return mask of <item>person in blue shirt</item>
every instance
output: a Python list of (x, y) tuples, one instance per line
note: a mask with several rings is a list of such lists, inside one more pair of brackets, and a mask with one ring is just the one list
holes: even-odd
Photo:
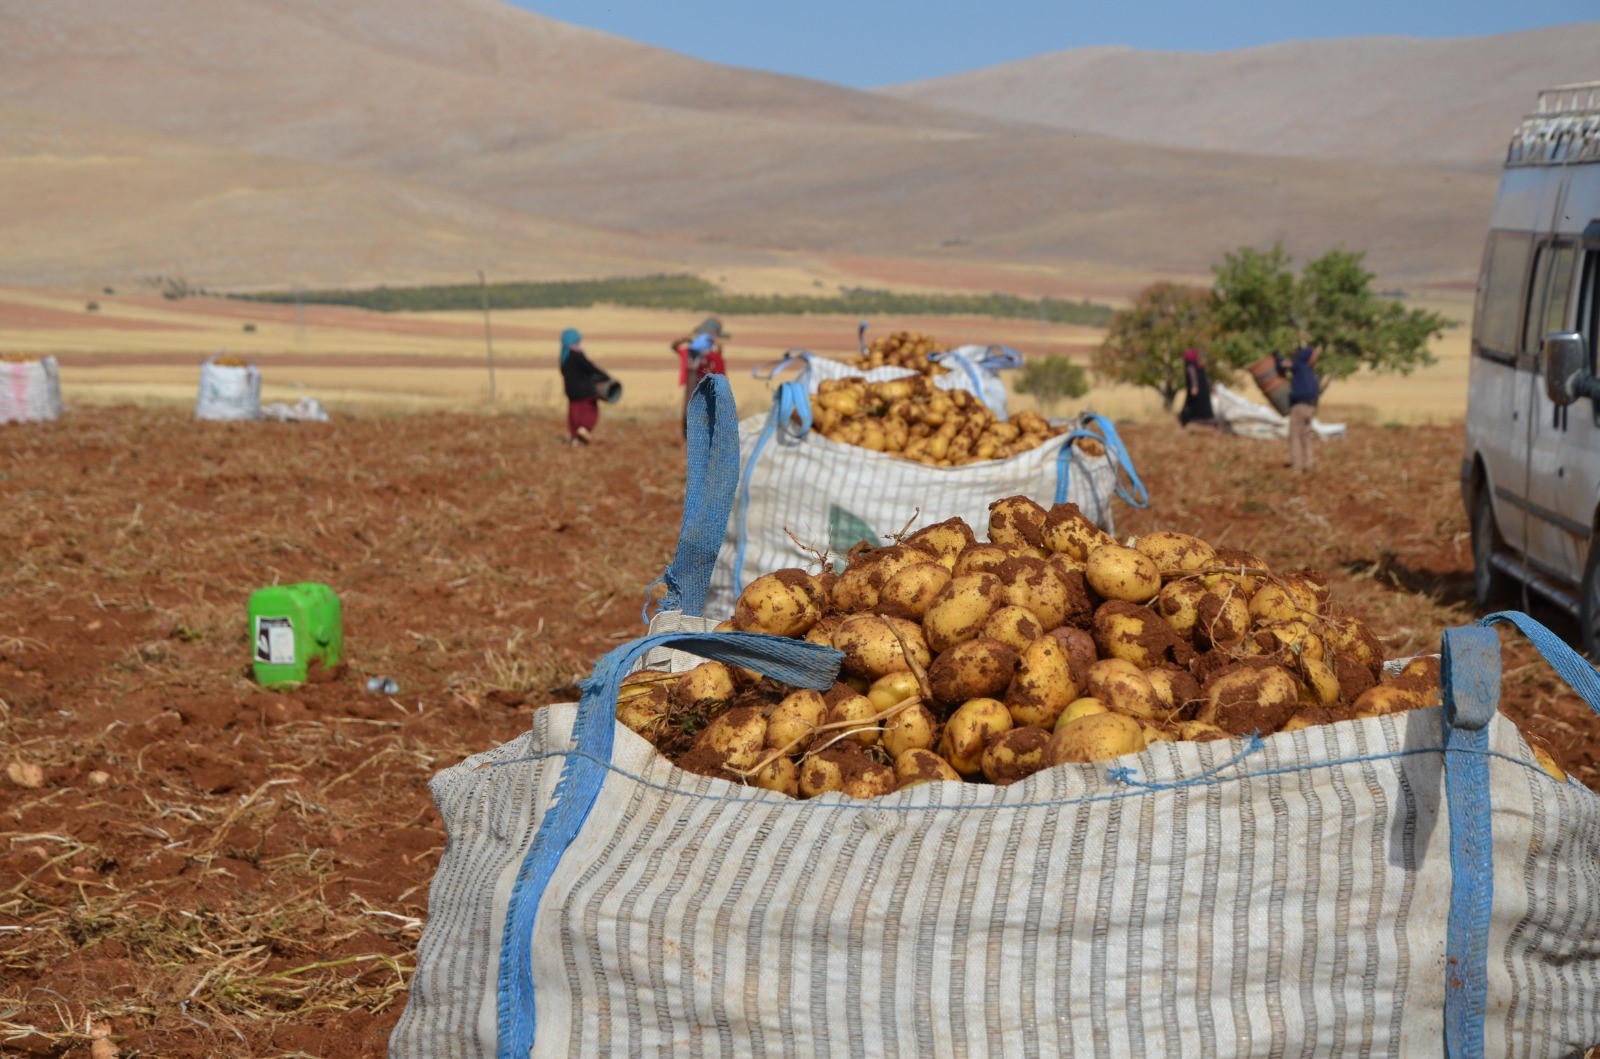
[(1290, 466), (1299, 471), (1310, 472), (1315, 462), (1313, 423), (1320, 394), (1320, 383), (1314, 368), (1320, 351), (1302, 344), (1287, 361), (1281, 354), (1273, 353), (1277, 370), (1290, 379), (1289, 445), (1290, 449)]

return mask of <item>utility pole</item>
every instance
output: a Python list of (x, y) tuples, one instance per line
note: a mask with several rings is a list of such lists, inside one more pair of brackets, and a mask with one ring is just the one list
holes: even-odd
[(489, 380), (489, 394), (491, 406), (496, 403), (496, 390), (489, 301), (484, 271), (478, 270), (482, 298), (482, 305), (484, 321)]

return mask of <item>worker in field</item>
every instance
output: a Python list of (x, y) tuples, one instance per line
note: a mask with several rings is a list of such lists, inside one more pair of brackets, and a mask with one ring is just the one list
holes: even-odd
[(687, 436), (687, 416), (689, 399), (698, 383), (709, 375), (727, 375), (720, 340), (727, 337), (717, 317), (709, 317), (696, 328), (694, 333), (673, 343), (672, 349), (680, 356), (680, 384), (683, 388), (682, 422), (684, 435)]
[(561, 333), (560, 366), (569, 407), (568, 413), (569, 444), (592, 444), (598, 422), (601, 388), (616, 385), (610, 376), (591, 362), (582, 347), (582, 337), (578, 329), (568, 328)]
[(1290, 451), (1290, 466), (1299, 472), (1310, 472), (1315, 461), (1313, 424), (1320, 395), (1320, 383), (1314, 368), (1320, 352), (1308, 345), (1301, 345), (1287, 361), (1281, 354), (1273, 353), (1278, 372), (1290, 379), (1289, 447)]
[(1183, 353), (1186, 381), (1186, 398), (1179, 415), (1180, 424), (1186, 429), (1190, 426), (1215, 427), (1215, 419), (1212, 405), (1209, 375), (1203, 364), (1201, 356), (1197, 349), (1189, 348)]

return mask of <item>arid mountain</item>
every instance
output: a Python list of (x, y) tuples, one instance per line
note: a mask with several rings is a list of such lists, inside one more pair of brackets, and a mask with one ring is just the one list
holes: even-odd
[(1373, 37), (1287, 43), (1220, 53), (1153, 52), (1113, 47), (1076, 49), (883, 90), (884, 94), (984, 116), (1174, 147), (1262, 154), (1440, 163), (1492, 170), (1499, 166), (1516, 119), (1531, 109), (1539, 88), (1600, 78), (1600, 21), (1496, 36), (1444, 39)]
[(1370, 250), (1374, 265), (1402, 281), (1460, 280), (1474, 273), (1495, 179), (1493, 173), (1426, 164), (1297, 158), (1144, 144), (956, 110), (946, 105), (709, 64), (537, 16), (493, 0), (0, 0), (0, 283), (175, 275), (210, 286), (399, 282), (468, 276), (480, 266), (500, 276), (577, 276), (787, 262), (835, 252), (953, 262), (1096, 263), (1158, 273), (1200, 272), (1226, 248), (1281, 238), (1298, 254), (1341, 243)]

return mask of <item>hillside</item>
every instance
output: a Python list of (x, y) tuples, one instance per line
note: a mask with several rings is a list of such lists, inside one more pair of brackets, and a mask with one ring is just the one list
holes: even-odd
[(1299, 254), (1341, 243), (1370, 249), (1374, 265), (1404, 282), (1466, 280), (1475, 269), (1495, 178), (1489, 173), (1154, 146), (957, 111), (941, 104), (710, 64), (536, 16), (494, 0), (252, 0), (0, 0), (0, 219), (8, 220), (0, 283), (91, 282), (161, 273), (212, 286), (342, 285), (463, 278), (481, 266), (502, 277), (552, 278), (771, 265), (797, 267), (836, 254), (959, 264), (1087, 265), (1166, 274), (1203, 272), (1224, 248), (1282, 238)]
[(1600, 21), (1504, 35), (1447, 39), (1375, 37), (1296, 42), (1217, 53), (1154, 52), (1109, 46), (1069, 50), (946, 77), (889, 87), (882, 94), (984, 116), (1174, 147), (1277, 155), (1433, 162), (1491, 170), (1499, 166), (1510, 131), (1544, 86), (1600, 78)]

